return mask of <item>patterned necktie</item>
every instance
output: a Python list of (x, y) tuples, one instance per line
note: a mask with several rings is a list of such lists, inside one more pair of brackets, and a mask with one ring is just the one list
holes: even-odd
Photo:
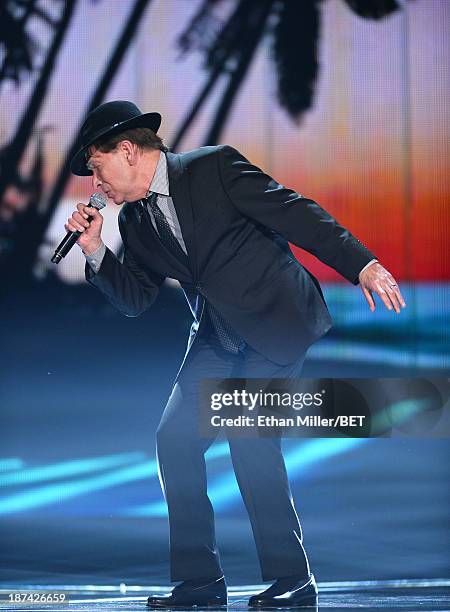
[(236, 354), (245, 347), (246, 343), (242, 339), (227, 322), (218, 310), (213, 307), (210, 302), (206, 301), (207, 311), (217, 336), (221, 345), (225, 350)]
[[(145, 202), (148, 202), (155, 221), (155, 224), (162, 242), (174, 256), (188, 267), (188, 259), (176, 237), (175, 237), (165, 216), (157, 204), (157, 192), (152, 192), (148, 198), (144, 202), (144, 209), (147, 213)], [(246, 344), (239, 335), (234, 331), (223, 317), (219, 311), (215, 308), (206, 299), (206, 310), (221, 345), (225, 350), (237, 354)]]
[(164, 214), (159, 207), (157, 203), (157, 192), (152, 192), (148, 198), (144, 202), (144, 209), (146, 212), (145, 202), (148, 202), (155, 221), (156, 227), (162, 242), (175, 257), (186, 265), (188, 265), (188, 258), (177, 239), (173, 233), (167, 220)]

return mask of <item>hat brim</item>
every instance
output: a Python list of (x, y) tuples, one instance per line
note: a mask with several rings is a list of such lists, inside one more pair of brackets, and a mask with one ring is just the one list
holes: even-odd
[(70, 169), (72, 173), (78, 176), (90, 176), (94, 173), (86, 167), (86, 151), (93, 143), (110, 135), (122, 132), (129, 129), (140, 127), (145, 127), (151, 129), (155, 134), (161, 125), (161, 115), (158, 113), (145, 113), (103, 129), (96, 132), (73, 157), (70, 165)]

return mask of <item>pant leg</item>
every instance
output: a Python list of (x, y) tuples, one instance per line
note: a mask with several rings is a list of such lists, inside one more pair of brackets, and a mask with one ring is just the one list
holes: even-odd
[[(251, 523), (260, 563), (263, 581), (268, 581), (291, 575), (308, 575), (309, 565), (303, 542), (301, 526), (295, 509), (281, 448), (280, 433), (273, 429), (271, 437), (229, 438), (231, 456), (237, 480)], [(300, 376), (304, 355), (294, 365), (280, 366), (266, 359), (251, 348), (247, 348), (239, 375), (243, 378), (295, 378)]]
[(198, 382), (203, 378), (225, 378), (229, 377), (235, 363), (235, 356), (228, 355), (223, 351), (219, 351), (206, 340), (198, 338), (171, 394), (163, 414), (156, 434), (159, 477), (168, 507), (170, 534), (170, 553), (171, 581), (178, 581), (207, 577), (219, 576), (223, 574), (216, 542), (213, 509), (207, 493), (206, 468), (204, 454), (215, 438), (200, 438), (198, 431), (198, 403), (197, 396)]

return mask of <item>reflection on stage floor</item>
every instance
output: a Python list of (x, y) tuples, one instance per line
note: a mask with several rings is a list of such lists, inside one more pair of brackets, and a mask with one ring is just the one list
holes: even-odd
[[(55, 610), (62, 612), (107, 611), (112, 612), (122, 610), (127, 612), (144, 611), (149, 609), (145, 606), (148, 595), (168, 593), (172, 587), (122, 584), (115, 586), (75, 585), (42, 585), (18, 584), (4, 585), (0, 592), (0, 610), (13, 610), (17, 612), (46, 611)], [(450, 579), (424, 579), (422, 580), (399, 580), (336, 582), (319, 582), (319, 605), (317, 611), (328, 608), (348, 612), (359, 610), (366, 612), (382, 610), (399, 610), (429, 612), (450, 610)], [(30, 591), (64, 593), (69, 602), (57, 605), (8, 603), (8, 594), (12, 592), (29, 593)], [(264, 589), (268, 585), (247, 585), (243, 586), (229, 586), (229, 602), (228, 609), (233, 610), (247, 609), (247, 601), (250, 596)], [(303, 609), (315, 610), (311, 607)]]

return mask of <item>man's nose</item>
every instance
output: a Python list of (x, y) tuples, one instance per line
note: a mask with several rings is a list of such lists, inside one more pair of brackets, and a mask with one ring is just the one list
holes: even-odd
[(101, 181), (94, 171), (93, 172), (92, 183), (94, 190), (98, 189), (101, 185)]

